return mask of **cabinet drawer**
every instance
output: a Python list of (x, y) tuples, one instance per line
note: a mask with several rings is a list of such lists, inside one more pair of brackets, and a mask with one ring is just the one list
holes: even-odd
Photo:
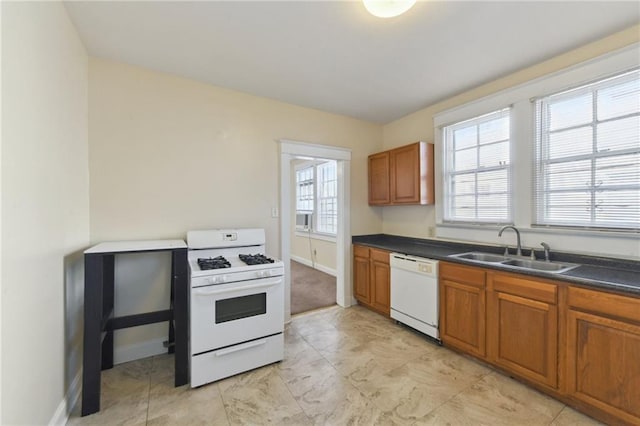
[(353, 246), (354, 256), (360, 257), (369, 258), (369, 253), (370, 249), (369, 248), (364, 246), (355, 245)]
[(488, 286), (495, 291), (514, 295), (555, 305), (557, 302), (557, 285), (518, 277), (512, 275), (496, 273), (488, 273)]
[(571, 307), (583, 310), (596, 312), (640, 323), (640, 298), (628, 297), (614, 294), (574, 287), (569, 287), (568, 296), (568, 302)]
[(389, 264), (390, 260), (389, 258), (390, 254), (389, 252), (372, 248), (371, 250), (370, 248), (370, 258), (371, 260), (385, 263)]
[(443, 262), (441, 262), (439, 268), (439, 275), (441, 279), (445, 278), (449, 280), (472, 285), (484, 288), (486, 272), (483, 270), (476, 267), (471, 267), (460, 265)]

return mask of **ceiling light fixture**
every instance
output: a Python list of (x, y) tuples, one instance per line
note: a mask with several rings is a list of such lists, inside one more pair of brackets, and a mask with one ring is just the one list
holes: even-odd
[(397, 16), (409, 10), (416, 2), (416, 0), (363, 0), (363, 3), (368, 12), (377, 17), (388, 18)]

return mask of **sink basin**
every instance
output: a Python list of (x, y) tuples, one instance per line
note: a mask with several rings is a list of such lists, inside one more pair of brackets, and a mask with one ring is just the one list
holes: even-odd
[(497, 263), (509, 260), (509, 258), (502, 255), (493, 254), (489, 253), (477, 252), (470, 252), (466, 253), (459, 254), (453, 255), (450, 257), (457, 257), (463, 259), (472, 260), (482, 262)]
[(534, 270), (558, 273), (565, 272), (580, 265), (575, 264), (552, 262), (530, 260), (518, 259), (510, 259), (501, 263), (504, 265), (512, 266), (520, 268)]
[(493, 253), (475, 252), (466, 252), (468, 253), (454, 254), (449, 257), (454, 257), (484, 264), (492, 264), (497, 266), (501, 265), (510, 268), (526, 270), (542, 271), (552, 273), (563, 273), (579, 266), (576, 264), (557, 262), (550, 262), (526, 259), (521, 257), (511, 256), (505, 256)]

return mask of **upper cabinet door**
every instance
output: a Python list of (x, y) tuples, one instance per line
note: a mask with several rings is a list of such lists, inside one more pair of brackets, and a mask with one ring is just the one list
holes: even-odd
[(368, 163), (369, 205), (382, 205), (389, 204), (391, 200), (390, 195), (390, 179), (389, 151), (379, 153), (369, 156)]
[(386, 151), (369, 156), (369, 205), (434, 204), (433, 145), (425, 142), (416, 143)]
[(394, 204), (419, 204), (421, 199), (420, 176), (421, 167), (420, 150), (420, 143), (396, 149), (390, 151), (391, 187), (391, 202)]

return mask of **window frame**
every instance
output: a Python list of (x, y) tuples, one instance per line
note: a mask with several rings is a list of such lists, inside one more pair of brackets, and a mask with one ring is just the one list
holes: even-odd
[[(480, 128), (483, 124), (507, 117), (511, 123), (511, 106), (488, 112), (471, 118), (453, 123), (442, 127), (444, 143), (444, 176), (443, 197), (445, 201), (443, 221), (452, 224), (481, 224), (504, 225), (513, 223), (512, 198), (512, 173), (511, 124), (509, 126), (507, 139), (501, 139), (482, 144)], [(474, 218), (456, 217), (454, 213), (454, 201), (459, 195), (454, 189), (455, 176), (474, 174), (474, 192), (466, 195), (474, 197)], [(479, 198), (483, 195), (505, 193), (507, 197), (506, 217), (502, 218), (495, 216), (491, 218), (482, 218), (478, 216)], [(493, 145), (501, 144), (506, 142), (508, 149), (508, 159), (505, 164), (500, 164), (492, 166), (481, 166), (481, 148)], [(484, 173), (505, 170), (506, 178), (506, 191), (481, 191), (478, 184), (478, 176)], [(457, 152), (476, 149), (476, 167), (462, 170), (455, 170), (455, 157)], [(470, 128), (476, 126), (475, 144), (459, 149), (455, 149), (455, 133), (459, 130)]]
[[(443, 126), (485, 113), (512, 105), (512, 152), (513, 224), (519, 228), (524, 247), (539, 247), (541, 240), (550, 244), (553, 250), (562, 250), (624, 256), (640, 256), (640, 247), (637, 243), (640, 233), (631, 231), (603, 230), (538, 226), (532, 226), (534, 213), (533, 198), (533, 169), (535, 150), (533, 142), (534, 122), (534, 113), (531, 100), (542, 95), (570, 89), (602, 78), (639, 67), (640, 43), (634, 43), (603, 55), (570, 66), (552, 73), (542, 74), (535, 78), (507, 87), (508, 81), (500, 83), (507, 88), (436, 113), (433, 118), (435, 157), (435, 194), (434, 219), (427, 222), (425, 230), (416, 230), (417, 235), (422, 234), (429, 237), (496, 245), (514, 244), (509, 235), (498, 237), (499, 225), (483, 224), (446, 223), (443, 219), (443, 199), (444, 138), (441, 130)], [(466, 99), (473, 99), (473, 95), (482, 92), (477, 90), (465, 95)]]
[[(596, 181), (598, 160), (636, 154), (640, 156), (640, 147), (615, 150), (598, 151), (598, 141), (601, 137), (598, 131), (598, 126), (635, 117), (640, 117), (640, 112), (630, 113), (602, 119), (598, 118), (598, 91), (612, 87), (624, 82), (639, 81), (640, 67), (606, 76), (577, 87), (548, 94), (532, 99), (534, 116), (534, 167), (533, 186), (534, 208), (531, 227), (558, 227), (600, 231), (609, 230), (620, 232), (640, 232), (640, 226), (628, 222), (623, 226), (616, 226), (614, 221), (597, 220), (598, 203), (597, 194), (603, 192), (614, 192), (621, 189), (639, 190), (639, 185), (613, 185), (602, 188)], [(588, 192), (589, 206), (589, 220), (581, 223), (576, 220), (561, 220), (549, 218), (549, 196), (554, 193), (569, 192), (576, 192), (577, 187), (572, 191), (547, 188), (551, 173), (546, 172), (548, 165), (577, 163), (583, 161), (590, 163), (589, 180), (592, 184), (583, 191)], [(574, 99), (587, 94), (591, 95), (591, 121), (551, 130), (549, 108), (555, 102)], [(549, 153), (551, 145), (549, 136), (560, 132), (574, 130), (582, 128), (591, 128), (591, 152), (566, 156), (558, 158), (551, 158)]]
[[(338, 214), (338, 165), (336, 160), (323, 160), (319, 161), (313, 160), (297, 165), (294, 170), (295, 174), (296, 200), (295, 213), (310, 214), (312, 217), (310, 230), (304, 231), (296, 230), (295, 233), (300, 236), (306, 236), (310, 234), (317, 238), (335, 242), (337, 236)], [(335, 232), (333, 233), (318, 229), (319, 227), (321, 214), (321, 198), (319, 194), (321, 190), (319, 167), (332, 162), (332, 166), (335, 172), (334, 187), (334, 195), (331, 197), (321, 197), (325, 200), (334, 199), (335, 211), (333, 222), (335, 223)], [(298, 172), (312, 168), (312, 195), (313, 193), (312, 204), (313, 208), (311, 210), (303, 209), (298, 209), (299, 196), (299, 192), (300, 185), (298, 181)]]

